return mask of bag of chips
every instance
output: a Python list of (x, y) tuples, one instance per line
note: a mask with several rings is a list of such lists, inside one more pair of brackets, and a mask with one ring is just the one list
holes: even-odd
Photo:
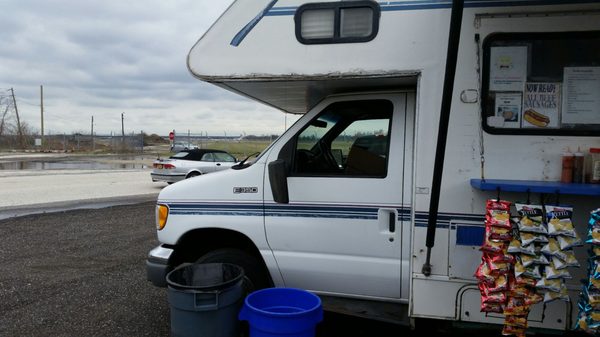
[(546, 235), (534, 233), (526, 233), (520, 232), (521, 245), (524, 247), (536, 242), (539, 243), (547, 243), (548, 241), (548, 237), (547, 239)]
[[(525, 247), (522, 246), (520, 236), (516, 235), (515, 235), (513, 239), (511, 240), (507, 249), (507, 253), (518, 254), (516, 253), (531, 255), (536, 255), (535, 249), (535, 245), (529, 245)], [(558, 248), (558, 243), (557, 246)]]
[(523, 266), (522, 262), (521, 262), (520, 258), (517, 258), (515, 263), (514, 268), (515, 277), (524, 277), (536, 279), (540, 279), (542, 277), (538, 267), (534, 265), (527, 267)]
[(557, 238), (558, 243), (561, 250), (565, 250), (571, 248), (584, 245), (580, 238), (576, 235), (575, 237), (559, 236)]
[(580, 264), (572, 251), (564, 252), (565, 258), (564, 260), (555, 256), (556, 257), (552, 257), (552, 261), (556, 269), (559, 270), (564, 269), (570, 267), (580, 267)]
[(592, 217), (589, 222), (587, 240), (586, 238), (586, 243), (592, 244), (595, 245), (600, 245), (600, 220), (594, 220)]
[(527, 316), (525, 315), (510, 315), (506, 316), (504, 324), (510, 326), (526, 329), (528, 325)]
[(529, 297), (525, 297), (525, 300), (526, 304), (531, 306), (532, 305), (542, 302), (544, 298), (543, 296), (537, 293), (532, 291), (532, 292)]
[(572, 222), (573, 208), (569, 206), (556, 206), (546, 205), (546, 212), (548, 224), (548, 234), (554, 236), (559, 235), (563, 235), (573, 237), (577, 236)]
[(506, 252), (507, 248), (507, 243), (503, 241), (492, 240), (486, 237), (484, 238), (484, 242), (480, 250), (486, 252), (493, 254), (503, 254)]
[(542, 254), (534, 255), (526, 255), (524, 254), (520, 256), (521, 260), (521, 262), (525, 268), (535, 264), (540, 265), (548, 265), (549, 263), (548, 259), (543, 255)]
[(553, 262), (549, 262), (551, 263), (545, 267), (545, 276), (548, 280), (557, 279), (568, 279), (572, 278), (569, 272), (565, 269), (556, 269), (556, 267)]
[(548, 279), (545, 276), (536, 283), (536, 288), (541, 290), (545, 290), (557, 292), (560, 292), (563, 283), (562, 279)]
[(485, 304), (496, 303), (506, 303), (506, 298), (507, 300), (506, 294), (503, 292), (490, 292), (487, 287), (485, 283), (480, 283), (479, 286), (482, 298), (482, 304), (487, 303)]
[(486, 225), (500, 227), (510, 229), (513, 227), (510, 221), (510, 214), (506, 211), (490, 210), (486, 216)]
[(570, 299), (566, 285), (563, 283), (559, 292), (549, 291), (545, 293), (544, 298), (544, 303), (545, 303), (556, 300), (563, 300), (568, 302), (571, 300)]
[(511, 241), (512, 239), (512, 229), (505, 228), (501, 227), (491, 226), (486, 226), (485, 232), (487, 237), (492, 240), (505, 241)]
[(504, 325), (502, 332), (502, 335), (507, 336), (526, 337), (526, 332), (525, 334), (526, 329), (525, 328), (517, 327), (509, 325)]
[(535, 278), (527, 277), (519, 275), (515, 277), (515, 283), (518, 285), (534, 287), (536, 285), (537, 281)]
[(504, 307), (504, 305), (500, 303), (483, 303), (482, 302), (480, 311), (482, 312), (491, 313), (499, 313), (499, 314), (503, 313)]
[(507, 315), (528, 315), (529, 313), (529, 305), (527, 305), (524, 298), (511, 297), (512, 298), (509, 298), (506, 307), (505, 305), (504, 314)]
[(561, 250), (557, 239), (553, 237), (549, 237), (548, 239), (548, 243), (547, 243), (541, 248), (541, 252), (547, 255), (559, 257), (560, 259), (565, 260), (567, 259), (566, 253)]
[(544, 218), (543, 217), (543, 211), (542, 206), (538, 205), (530, 205), (526, 204), (516, 203), (515, 205), (520, 218), (518, 223), (518, 227), (520, 232), (540, 233), (547, 233), (546, 229), (543, 225)]
[(475, 273), (474, 276), (476, 278), (481, 282), (486, 283), (489, 285), (494, 285), (495, 281), (495, 277), (491, 272), (488, 267), (487, 263), (482, 259), (482, 261)]

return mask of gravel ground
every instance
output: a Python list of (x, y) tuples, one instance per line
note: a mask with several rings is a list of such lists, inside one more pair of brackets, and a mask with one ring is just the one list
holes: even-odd
[[(154, 226), (154, 202), (146, 202), (141, 204), (33, 215), (0, 220), (0, 255), (2, 259), (0, 278), (0, 336), (168, 336), (170, 329), (166, 289), (153, 287), (146, 279), (145, 264), (146, 253), (157, 244)], [(317, 326), (317, 337), (353, 336), (357, 337), (426, 336), (479, 336), (476, 331), (464, 332), (441, 330), (436, 327), (439, 322), (427, 327), (429, 331), (414, 332), (404, 327), (326, 312), (324, 321)], [(499, 328), (484, 332), (488, 336), (499, 336)]]
[(2, 259), (2, 272), (0, 276), (0, 336), (167, 336), (169, 331), (169, 313), (165, 290), (154, 287), (145, 278), (145, 259), (148, 251), (157, 244), (154, 226), (154, 202), (135, 205), (112, 207), (94, 210), (79, 210), (41, 215), (33, 215), (0, 221), (0, 255)]

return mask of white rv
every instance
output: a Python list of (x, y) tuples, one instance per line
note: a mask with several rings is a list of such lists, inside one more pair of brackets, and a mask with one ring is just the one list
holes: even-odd
[[(381, 319), (413, 322), (420, 318), (503, 324), (502, 315), (480, 313), (480, 293), (473, 275), (481, 259), (485, 200), (498, 197), (510, 200), (554, 201), (574, 205), (578, 235), (585, 236), (588, 213), (600, 206), (600, 184), (554, 184), (561, 178), (561, 155), (567, 147), (574, 151), (600, 147), (600, 3), (596, 1), (556, 0), (465, 0), (463, 15), (445, 146), (437, 146), (449, 37), (452, 1), (439, 0), (373, 1), (349, 1), (255, 0), (235, 1), (189, 52), (188, 67), (195, 77), (286, 112), (304, 115), (254, 160), (225, 171), (173, 184), (160, 192), (157, 207), (158, 246), (150, 252), (147, 262), (148, 277), (157, 285), (163, 285), (166, 272), (182, 262), (232, 262), (243, 266), (253, 287), (280, 286), (303, 288), (322, 295), (334, 309), (376, 316)], [(536, 305), (529, 316), (530, 327), (569, 330), (577, 313), (578, 279), (585, 277), (585, 249), (579, 248), (576, 253), (583, 266), (568, 284), (571, 302), (557, 301)], [(535, 100), (552, 100), (537, 109), (548, 118), (538, 123), (525, 114)], [(435, 160), (444, 151), (441, 172), (434, 172)], [(442, 177), (439, 195), (432, 183), (435, 177)], [(529, 85), (539, 83), (543, 93)], [(432, 201), (438, 203), (430, 215)]]

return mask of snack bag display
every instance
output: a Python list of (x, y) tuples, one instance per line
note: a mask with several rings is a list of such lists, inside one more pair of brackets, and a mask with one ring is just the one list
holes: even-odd
[[(579, 311), (577, 320), (575, 325), (575, 329), (583, 331), (590, 334), (596, 335), (600, 334), (600, 242), (600, 208), (590, 213), (590, 219), (588, 223), (588, 235), (585, 243), (592, 244), (591, 249), (588, 250), (589, 254), (588, 265), (588, 278), (585, 282), (581, 293), (578, 305)], [(572, 263), (575, 256), (569, 258)]]
[(563, 235), (573, 237), (577, 236), (572, 222), (573, 207), (568, 206), (554, 206), (546, 205), (546, 215), (548, 223), (548, 234), (552, 236)]
[(543, 214), (543, 210), (542, 206), (538, 205), (532, 205), (516, 203), (515, 205), (520, 218), (518, 222), (518, 228), (521, 233), (536, 233), (547, 234), (547, 230), (543, 223), (544, 219)]

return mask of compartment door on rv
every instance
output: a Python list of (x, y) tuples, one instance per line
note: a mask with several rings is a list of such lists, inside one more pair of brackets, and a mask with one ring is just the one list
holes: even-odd
[[(289, 169), (287, 180), (289, 204), (265, 202), (265, 222), (268, 241), (275, 257), (286, 286), (296, 287), (324, 293), (341, 294), (398, 299), (408, 297), (410, 226), (410, 204), (414, 102), (414, 93), (396, 93), (392, 94), (363, 95), (326, 100), (313, 109), (306, 118), (314, 117), (290, 138), (278, 153), (273, 153), (268, 160), (284, 159)], [(270, 189), (266, 178), (266, 191)]]

